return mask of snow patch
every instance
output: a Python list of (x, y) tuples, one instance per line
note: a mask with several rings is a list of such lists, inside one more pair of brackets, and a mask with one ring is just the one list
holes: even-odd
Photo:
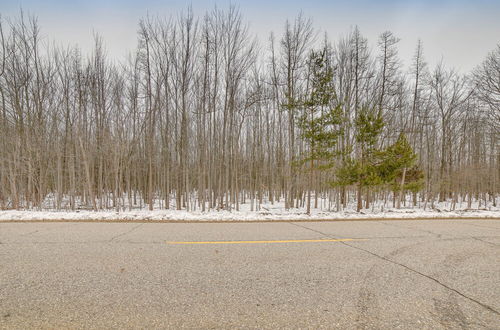
[(359, 213), (352, 209), (344, 210), (340, 212), (330, 211), (323, 209), (312, 209), (311, 214), (307, 215), (304, 208), (286, 210), (281, 203), (260, 205), (260, 211), (251, 211), (247, 204), (243, 204), (240, 211), (214, 210), (205, 212), (199, 211), (171, 210), (155, 210), (151, 211), (143, 209), (116, 212), (111, 210), (99, 211), (91, 211), (85, 210), (71, 211), (45, 210), (41, 211), (27, 210), (12, 210), (0, 211), (0, 221), (61, 220), (93, 220), (97, 221), (116, 220), (193, 221), (261, 221), (284, 220), (331, 220), (354, 219), (419, 218), (423, 219), (434, 218), (500, 218), (500, 208), (448, 210), (439, 207), (425, 210), (417, 208), (387, 209), (383, 211), (371, 210), (364, 210)]

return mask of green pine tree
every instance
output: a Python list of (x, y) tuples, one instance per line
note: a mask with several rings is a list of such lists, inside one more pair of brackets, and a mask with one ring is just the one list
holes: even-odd
[(383, 178), (380, 177), (377, 165), (380, 153), (377, 147), (378, 139), (384, 126), (384, 122), (382, 116), (372, 109), (365, 107), (359, 110), (358, 116), (355, 121), (356, 133), (356, 141), (358, 148), (358, 159), (347, 158), (341, 166), (336, 170), (336, 179), (333, 184), (339, 186), (356, 185), (358, 190), (357, 195), (357, 211), (359, 212), (362, 207), (362, 199), (364, 188), (377, 186), (383, 184)]
[(416, 152), (414, 152), (405, 135), (406, 134), (401, 133), (396, 142), (385, 149), (380, 155), (381, 161), (378, 167), (380, 176), (385, 183), (389, 184), (394, 192), (399, 192), (399, 197), (395, 200), (399, 209), (404, 191), (408, 190), (415, 192), (421, 189), (423, 185), (423, 172), (415, 165), (417, 158)]
[[(340, 126), (342, 122), (342, 114), (340, 105), (332, 106), (336, 98), (333, 83), (333, 69), (327, 62), (325, 48), (321, 51), (317, 52), (312, 52), (310, 58), (310, 92), (305, 100), (299, 117), (298, 124), (301, 130), (301, 135), (308, 146), (308, 150), (303, 156), (300, 161), (301, 165), (308, 164), (308, 170), (310, 175), (310, 179), (314, 180), (315, 170), (326, 168), (328, 166), (322, 166), (320, 162), (330, 163), (332, 159), (336, 154), (334, 149), (341, 133)], [(307, 213), (310, 214), (311, 194), (309, 189), (307, 203)]]

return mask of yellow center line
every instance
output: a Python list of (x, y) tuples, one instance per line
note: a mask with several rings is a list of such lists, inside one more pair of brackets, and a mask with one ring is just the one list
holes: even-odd
[(319, 239), (297, 240), (263, 240), (241, 241), (193, 241), (189, 242), (181, 241), (167, 241), (166, 244), (179, 245), (192, 245), (213, 244), (261, 244), (284, 243), (295, 243), (318, 242), (337, 242), (352, 241), (356, 241), (367, 240), (365, 239), (357, 239), (347, 238), (345, 239)]

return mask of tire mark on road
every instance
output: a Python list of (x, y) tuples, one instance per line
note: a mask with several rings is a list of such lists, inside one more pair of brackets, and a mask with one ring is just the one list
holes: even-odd
[[(442, 325), (446, 328), (467, 329), (471, 328), (471, 323), (458, 304), (457, 297), (450, 292), (445, 299), (433, 298), (433, 302), (434, 309), (437, 313), (437, 319), (441, 325)], [(466, 252), (462, 252), (447, 254), (441, 266), (450, 272), (449, 277), (457, 274), (456, 270), (460, 268), (461, 265), (472, 258), (479, 257), (481, 253), (468, 251)]]
[(426, 278), (453, 292), (467, 299), (498, 315), (500, 315), (500, 312), (485, 303), (481, 302), (474, 298), (470, 297), (458, 290), (449, 286), (437, 279), (431, 276), (421, 272), (406, 265), (390, 259), (363, 248), (351, 245), (345, 242), (340, 242), (340, 243), (361, 251), (363, 251), (383, 260), (400, 266), (408, 270)]
[(360, 289), (359, 294), (357, 306), (358, 310), (358, 314), (356, 320), (358, 330), (359, 329), (369, 329), (378, 328), (378, 315), (377, 311), (379, 307), (378, 300), (375, 294), (368, 288), (365, 286)]
[[(358, 316), (357, 321), (359, 329), (370, 329), (375, 327), (375, 325), (366, 323), (369, 318), (373, 319), (378, 323), (378, 315), (377, 311), (378, 307), (378, 301), (375, 296), (370, 290), (367, 283), (369, 279), (378, 279), (374, 274), (376, 268), (381, 265), (375, 262), (366, 273), (363, 280), (363, 287), (360, 289), (358, 301)], [(416, 246), (424, 244), (426, 242), (417, 242), (419, 243), (414, 243), (400, 247), (392, 251), (384, 257), (393, 257), (401, 254)], [(371, 315), (367, 313), (370, 308), (372, 310)]]
[(433, 299), (434, 303), (434, 309), (438, 314), (438, 321), (444, 328), (449, 329), (467, 329), (471, 327), (465, 315), (454, 298), (450, 295), (447, 300)]
[[(426, 278), (447, 289), (461, 296), (466, 299), (479, 305), (485, 309), (495, 314), (500, 315), (500, 312), (488, 305), (474, 298), (468, 296), (464, 293), (456, 289), (449, 286), (437, 279), (431, 276), (421, 272), (397, 261), (389, 259), (388, 257), (383, 256), (364, 248), (350, 244), (346, 242), (339, 242), (339, 243), (355, 249), (369, 254), (375, 257), (404, 268), (409, 271), (419, 275)], [(289, 223), (297, 226), (322, 234), (327, 237), (336, 238), (326, 233), (295, 223)]]

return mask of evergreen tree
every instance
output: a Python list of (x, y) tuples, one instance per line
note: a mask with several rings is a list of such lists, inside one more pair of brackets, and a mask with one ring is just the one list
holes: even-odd
[(384, 182), (390, 184), (393, 191), (400, 193), (396, 200), (398, 209), (400, 205), (404, 191), (409, 190), (415, 192), (421, 189), (423, 182), (423, 172), (415, 164), (417, 157), (407, 139), (405, 134), (401, 133), (396, 142), (385, 149), (381, 154), (381, 161), (378, 167), (380, 176)]
[[(378, 138), (384, 126), (382, 115), (373, 109), (363, 107), (359, 112), (355, 121), (355, 125), (357, 130), (356, 138), (358, 159), (347, 159), (337, 171), (335, 185), (343, 186), (357, 184), (357, 211), (359, 212), (362, 207), (362, 196), (364, 188), (376, 186), (382, 184), (384, 180), (380, 177), (377, 165), (377, 161), (380, 156), (380, 152), (377, 149)], [(366, 207), (370, 206), (368, 197), (366, 201)]]
[[(340, 125), (342, 122), (342, 113), (339, 105), (333, 106), (333, 102), (336, 98), (333, 83), (333, 70), (327, 61), (326, 56), (326, 48), (318, 52), (312, 52), (310, 56), (310, 92), (303, 104), (302, 110), (298, 121), (302, 137), (308, 146), (308, 150), (299, 163), (309, 165), (310, 179), (314, 181), (314, 173), (316, 169), (321, 168), (320, 160), (330, 162), (336, 154), (334, 149), (341, 133)], [(310, 214), (311, 192), (309, 188), (307, 200), (307, 213)]]
[[(348, 159), (336, 172), (336, 180), (333, 185), (344, 186), (357, 185), (358, 189), (358, 213), (362, 207), (362, 195), (363, 189), (384, 185), (388, 185), (394, 193), (394, 197), (399, 209), (404, 191), (408, 190), (415, 193), (421, 189), (424, 181), (423, 171), (415, 164), (417, 157), (404, 134), (400, 135), (395, 143), (382, 150), (376, 148), (378, 137), (383, 126), (383, 120), (378, 116), (372, 114), (362, 113), (356, 122), (358, 133), (356, 137), (357, 142), (360, 143), (360, 158), (356, 159)], [(395, 192), (399, 192), (398, 198), (395, 197)]]

